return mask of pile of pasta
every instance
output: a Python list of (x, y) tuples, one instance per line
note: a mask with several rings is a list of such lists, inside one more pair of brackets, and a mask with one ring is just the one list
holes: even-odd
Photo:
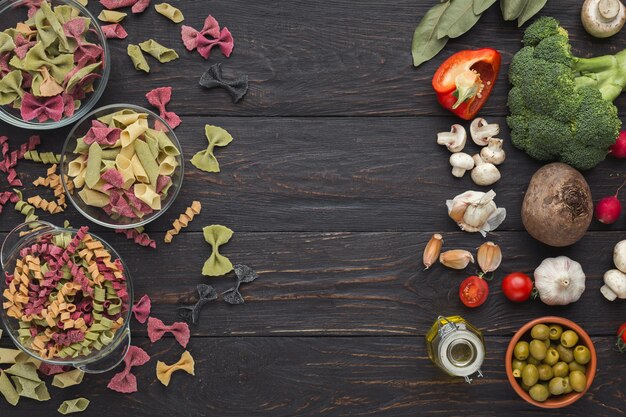
[(12, 273), (6, 273), (7, 286), (3, 293), (3, 307), (9, 317), (17, 320), (19, 325), (18, 336), (20, 343), (43, 359), (72, 358), (87, 356), (110, 344), (115, 338), (117, 332), (124, 326), (130, 303), (124, 268), (119, 259), (113, 259), (101, 241), (90, 235), (87, 227), (83, 227), (73, 234), (69, 232), (49, 233), (40, 237), (36, 243), (21, 249)]
[(137, 219), (161, 209), (162, 202), (166, 197), (173, 182), (172, 177), (179, 166), (180, 153), (166, 133), (149, 127), (147, 114), (125, 109), (91, 121), (92, 126), (84, 137), (78, 138), (74, 152), (78, 157), (69, 162), (67, 174), (72, 179), (78, 195), (86, 205), (101, 208), (113, 219), (125, 218)]
[(80, 10), (69, 5), (62, 5), (52, 8), (48, 1), (42, 2), (30, 2), (29, 19), (0, 33), (0, 105), (10, 105), (16, 109), (20, 109), (21, 118), (28, 121), (37, 119), (41, 123), (49, 120), (58, 121), (64, 117), (71, 117), (86, 96), (94, 91), (94, 81), (101, 76), (103, 61), (103, 46), (87, 41), (87, 36), (93, 31), (91, 19), (81, 16)]

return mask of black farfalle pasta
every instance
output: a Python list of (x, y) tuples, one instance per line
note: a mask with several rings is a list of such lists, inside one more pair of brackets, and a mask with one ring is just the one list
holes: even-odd
[(197, 287), (199, 298), (195, 304), (187, 306), (182, 306), (177, 309), (179, 317), (191, 324), (197, 324), (200, 312), (204, 305), (211, 301), (216, 300), (218, 297), (217, 291), (211, 286), (204, 284), (199, 284)]
[(222, 294), (224, 301), (230, 304), (234, 305), (243, 304), (245, 300), (239, 291), (239, 288), (242, 283), (249, 283), (253, 281), (258, 278), (258, 274), (248, 266), (240, 264), (234, 265), (234, 270), (237, 277), (235, 286), (226, 291)]
[(199, 83), (202, 86), (208, 89), (219, 87), (226, 89), (233, 99), (235, 103), (242, 99), (247, 92), (248, 88), (248, 76), (244, 75), (234, 80), (227, 80), (223, 79), (221, 65), (218, 63), (211, 66), (201, 77)]

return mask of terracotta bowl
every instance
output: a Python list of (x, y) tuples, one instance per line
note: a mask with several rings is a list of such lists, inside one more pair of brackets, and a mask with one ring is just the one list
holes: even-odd
[[(567, 406), (575, 402), (583, 396), (590, 387), (594, 379), (596, 372), (597, 360), (596, 353), (593, 343), (587, 333), (578, 325), (570, 320), (561, 317), (551, 316), (546, 316), (528, 322), (517, 331), (511, 340), (506, 351), (505, 360), (506, 374), (511, 385), (517, 394), (527, 402), (541, 408), (559, 408)], [(552, 396), (543, 402), (534, 401), (527, 392), (523, 390), (519, 382), (513, 375), (512, 368), (513, 350), (518, 341), (522, 340), (531, 341), (530, 332), (532, 327), (537, 324), (558, 324), (562, 326), (564, 330), (570, 329), (576, 332), (579, 336), (579, 340), (578, 345), (586, 346), (589, 350), (591, 355), (591, 360), (586, 366), (587, 385), (585, 390), (579, 393), (574, 391), (568, 394), (564, 394), (559, 396)]]

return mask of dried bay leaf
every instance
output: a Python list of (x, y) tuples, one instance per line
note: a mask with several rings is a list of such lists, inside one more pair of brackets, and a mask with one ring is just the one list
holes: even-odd
[(473, 5), (473, 11), (475, 15), (479, 15), (481, 14), (494, 4), (497, 0), (474, 0)]
[(521, 14), (528, 3), (536, 2), (540, 2), (542, 0), (536, 1), (538, 0), (501, 0), (500, 4), (502, 12), (503, 18), (508, 21), (516, 20)]
[(527, 21), (540, 11), (546, 4), (548, 0), (531, 0), (526, 2), (526, 4), (518, 19), (518, 27), (520, 27)]
[(458, 37), (465, 33), (479, 21), (481, 15), (475, 15), (473, 11), (473, 0), (454, 0), (445, 11), (437, 27), (437, 38), (441, 38), (445, 37), (454, 38)]
[(416, 28), (413, 36), (412, 45), (412, 49), (413, 65), (416, 67), (436, 56), (443, 48), (448, 41), (448, 37), (440, 38), (437, 37), (437, 27), (450, 3), (449, 1), (437, 5), (430, 9), (422, 19)]

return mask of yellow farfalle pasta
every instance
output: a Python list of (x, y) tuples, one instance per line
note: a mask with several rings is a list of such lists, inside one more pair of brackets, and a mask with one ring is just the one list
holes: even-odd
[(185, 351), (181, 356), (178, 362), (171, 365), (168, 365), (163, 362), (159, 361), (157, 363), (156, 370), (156, 374), (157, 378), (163, 385), (168, 386), (170, 382), (172, 373), (176, 371), (181, 370), (186, 372), (191, 375), (195, 375), (195, 369), (194, 371), (195, 364), (194, 359), (188, 351)]
[(165, 243), (171, 243), (173, 237), (179, 233), (181, 229), (187, 227), (188, 225), (194, 218), (197, 215), (201, 212), (201, 203), (198, 201), (193, 201), (190, 207), (187, 208), (184, 213), (181, 214), (178, 219), (175, 220), (172, 225), (172, 229), (168, 230), (165, 235), (164, 239)]
[(181, 11), (177, 8), (167, 3), (163, 3), (155, 5), (155, 10), (160, 14), (166, 17), (175, 23), (179, 23), (183, 21), (184, 17)]

